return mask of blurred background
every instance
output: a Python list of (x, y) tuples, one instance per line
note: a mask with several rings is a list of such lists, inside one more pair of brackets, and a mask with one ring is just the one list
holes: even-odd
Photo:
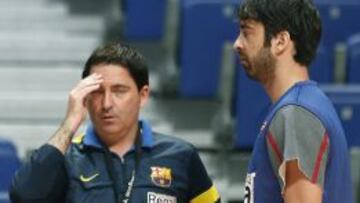
[[(196, 146), (225, 203), (233, 203), (242, 202), (243, 188), (247, 167), (253, 144), (264, 117), (271, 104), (261, 87), (246, 77), (232, 49), (232, 44), (239, 31), (236, 13), (240, 0), (39, 0), (0, 0), (0, 7), (0, 203), (9, 203), (7, 189), (14, 172), (33, 150), (46, 142), (55, 131), (65, 115), (68, 93), (79, 80), (84, 63), (95, 47), (104, 43), (114, 41), (126, 42), (135, 47), (146, 56), (149, 65), (152, 94), (150, 102), (140, 116), (150, 121), (155, 130), (185, 139)], [(311, 78), (318, 82), (334, 103), (345, 129), (349, 146), (355, 197), (359, 203), (360, 157), (360, 137), (359, 133), (360, 117), (360, 36), (360, 0), (316, 0), (323, 22), (323, 37), (316, 59), (311, 66)]]

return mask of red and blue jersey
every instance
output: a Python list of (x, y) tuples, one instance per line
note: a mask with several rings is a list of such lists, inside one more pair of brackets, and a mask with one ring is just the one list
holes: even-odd
[(265, 119), (254, 146), (252, 157), (249, 164), (245, 187), (245, 199), (244, 203), (280, 203), (284, 202), (282, 195), (283, 188), (286, 183), (283, 175), (284, 163), (294, 159), (298, 160), (299, 167), (306, 177), (312, 182), (320, 185), (323, 190), (322, 203), (352, 203), (353, 201), (349, 163), (348, 150), (343, 129), (341, 123), (331, 102), (320, 89), (315, 82), (309, 81), (304, 81), (296, 84), (283, 95), (272, 107)]

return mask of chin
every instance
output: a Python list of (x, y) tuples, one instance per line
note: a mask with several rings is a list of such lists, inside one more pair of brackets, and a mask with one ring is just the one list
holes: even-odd
[(100, 132), (106, 135), (107, 134), (115, 134), (121, 131), (121, 130), (118, 125), (114, 124), (110, 124), (112, 125), (99, 125), (102, 126), (98, 128), (98, 132)]
[(244, 67), (244, 70), (246, 74), (248, 77), (253, 79), (254, 78), (256, 74), (254, 70), (252, 69), (250, 68), (252, 67)]
[(103, 132), (110, 134), (112, 134), (117, 133), (121, 131), (118, 127), (119, 126), (108, 126), (103, 128), (102, 127)]

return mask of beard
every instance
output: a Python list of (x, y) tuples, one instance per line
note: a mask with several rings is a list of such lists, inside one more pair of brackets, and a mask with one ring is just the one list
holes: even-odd
[(275, 68), (276, 60), (271, 53), (270, 48), (268, 47), (263, 47), (265, 48), (260, 49), (258, 53), (252, 58), (249, 58), (241, 54), (240, 55), (241, 58), (243, 62), (242, 64), (246, 73), (249, 78), (259, 82), (263, 84), (266, 84), (274, 78), (274, 72)]

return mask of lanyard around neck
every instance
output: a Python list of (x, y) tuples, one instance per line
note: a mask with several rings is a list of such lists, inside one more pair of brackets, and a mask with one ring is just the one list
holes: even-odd
[(131, 194), (134, 184), (135, 180), (136, 172), (138, 169), (140, 164), (142, 152), (142, 138), (141, 132), (139, 127), (135, 141), (135, 167), (132, 172), (132, 175), (127, 185), (127, 189), (125, 193), (121, 199), (119, 199), (119, 195), (118, 193), (119, 189), (118, 182), (118, 176), (116, 173), (114, 164), (112, 159), (110, 150), (106, 147), (104, 145), (105, 153), (104, 152), (106, 167), (109, 176), (112, 182), (112, 185), (115, 198), (115, 202), (118, 203), (122, 202), (123, 203), (127, 203), (130, 198)]

